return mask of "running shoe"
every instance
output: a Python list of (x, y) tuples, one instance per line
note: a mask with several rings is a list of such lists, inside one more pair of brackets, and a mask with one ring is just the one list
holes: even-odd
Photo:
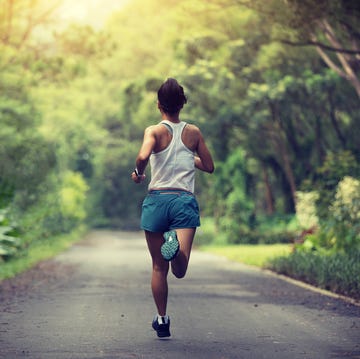
[(176, 231), (169, 231), (164, 233), (164, 238), (165, 242), (164, 243), (161, 247), (161, 253), (163, 257), (166, 261), (170, 261), (175, 258), (178, 253), (179, 249), (179, 243), (177, 237)]
[(152, 324), (152, 328), (157, 332), (157, 336), (160, 338), (164, 338), (169, 337), (171, 336), (170, 331), (170, 319), (171, 318), (167, 317), (167, 321), (165, 317), (159, 317), (156, 315), (153, 320)]

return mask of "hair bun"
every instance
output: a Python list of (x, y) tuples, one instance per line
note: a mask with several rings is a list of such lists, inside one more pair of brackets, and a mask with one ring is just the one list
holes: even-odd
[(163, 111), (170, 114), (174, 114), (179, 112), (185, 103), (187, 103), (187, 99), (184, 93), (183, 87), (178, 83), (176, 79), (172, 78), (168, 78), (161, 86), (158, 91), (158, 100)]

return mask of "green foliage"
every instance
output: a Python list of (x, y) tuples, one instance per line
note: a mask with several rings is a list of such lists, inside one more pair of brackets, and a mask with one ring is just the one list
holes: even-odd
[(19, 250), (21, 246), (22, 242), (19, 236), (18, 226), (12, 221), (9, 218), (7, 209), (1, 209), (0, 212), (0, 264), (3, 260), (7, 260), (11, 257), (15, 256)]
[(307, 252), (297, 251), (293, 252), (290, 256), (274, 258), (267, 267), (277, 272), (325, 289), (330, 290), (334, 292), (352, 297), (356, 299), (360, 299), (360, 250), (354, 250), (349, 253), (328, 253), (324, 251)]
[[(294, 238), (298, 228), (293, 219), (278, 219), (293, 213), (297, 189), (318, 192), (317, 216), (323, 229), (308, 239), (327, 247), (333, 246), (333, 237), (342, 249), (355, 241), (359, 229), (342, 197), (336, 194), (338, 184), (346, 175), (359, 179), (360, 130), (358, 98), (350, 82), (325, 66), (313, 47), (289, 47), (286, 42), (306, 41), (310, 33), (328, 45), (319, 25), (325, 18), (344, 45), (358, 29), (356, 18), (358, 7), (346, 8), (348, 2), (335, 1), (326, 7), (325, 2), (308, 1), (254, 0), (242, 2), (215, 0), (206, 2), (199, 0), (170, 1), (158, 0), (133, 0), (112, 16), (101, 30), (76, 24), (46, 33), (45, 22), (50, 5), (44, 1), (16, 1), (12, 7), (3, 6), (0, 10), (0, 196), (0, 208), (9, 207), (9, 213), (17, 219), (24, 247), (71, 230), (85, 220), (92, 225), (138, 228), (141, 200), (146, 192), (146, 184), (137, 187), (129, 179), (145, 127), (160, 120), (156, 102), (156, 91), (160, 83), (169, 76), (177, 77), (184, 86), (189, 100), (182, 113), (183, 119), (200, 127), (216, 160), (216, 173), (212, 176), (198, 174), (196, 191), (203, 213), (214, 218), (214, 223), (198, 230), (200, 241), (261, 243), (287, 242)], [(33, 32), (35, 24), (43, 26), (39, 32)], [(355, 58), (349, 65), (359, 64)], [(299, 213), (310, 209), (306, 205)], [(351, 27), (344, 31), (344, 23)]]
[(319, 197), (319, 195), (316, 191), (312, 191), (308, 192), (297, 191), (296, 195), (297, 199), (296, 204), (296, 215), (298, 222), (303, 229), (307, 229), (312, 228), (318, 226), (319, 221), (317, 213), (316, 203)]
[(227, 162), (223, 164), (219, 164), (217, 171), (218, 175), (214, 188), (216, 192), (217, 199), (217, 206), (223, 208), (223, 212), (217, 213), (219, 217), (218, 221), (220, 230), (225, 232), (228, 237), (229, 242), (232, 243), (243, 236), (249, 235), (251, 229), (254, 205), (249, 196), (247, 190), (246, 176), (247, 172), (246, 167), (245, 153), (241, 149), (237, 149), (228, 157)]
[(76, 173), (68, 171), (64, 174), (63, 179), (63, 183), (59, 193), (60, 197), (60, 210), (63, 221), (66, 225), (66, 230), (70, 230), (74, 228), (80, 224), (86, 217), (85, 204), (86, 206), (86, 195), (89, 189), (89, 188), (85, 181), (80, 173)]
[(328, 243), (336, 250), (349, 252), (360, 248), (360, 181), (351, 177), (347, 176), (339, 182), (336, 190), (335, 199), (329, 208), (330, 217), (327, 222), (324, 223), (321, 229), (322, 236), (326, 238)]
[[(104, 182), (101, 187), (101, 195), (98, 199), (98, 205), (102, 210), (103, 217), (107, 218), (108, 225), (118, 227), (134, 229), (139, 227), (139, 222), (141, 202), (147, 190), (147, 182), (140, 185), (135, 185), (130, 179), (130, 175), (134, 168), (134, 162), (140, 143), (130, 144), (124, 141), (119, 141), (107, 149), (103, 164), (103, 171), (101, 175)], [(90, 221), (97, 225), (101, 225), (103, 218), (90, 215)]]
[(201, 221), (201, 226), (197, 230), (194, 244), (195, 246), (214, 245), (226, 245), (227, 242), (226, 237), (223, 232), (219, 231), (216, 227), (215, 223), (212, 217), (202, 216)]
[(351, 176), (357, 179), (360, 175), (360, 167), (354, 155), (348, 151), (341, 151), (333, 153), (329, 153), (321, 167), (317, 170), (313, 188), (314, 188), (318, 191), (319, 195), (317, 202), (317, 209), (319, 220), (326, 220), (329, 216), (329, 207), (334, 201), (336, 192), (336, 188), (341, 179), (347, 176)]
[(358, 213), (360, 212), (359, 201), (360, 188), (358, 182), (360, 167), (354, 155), (348, 151), (342, 151), (335, 153), (330, 153), (326, 158), (323, 164), (316, 172), (314, 183), (306, 180), (302, 186), (313, 190), (305, 193), (299, 192), (297, 208), (297, 215), (300, 223), (304, 221), (306, 228), (318, 226), (317, 232), (307, 237), (304, 244), (304, 248), (324, 248), (331, 249), (335, 251), (350, 251), (360, 246), (359, 225)]
[(230, 238), (227, 236), (229, 243), (236, 244), (265, 244), (288, 243), (293, 243), (299, 231), (299, 226), (294, 216), (271, 216), (269, 217), (265, 217), (253, 218), (254, 223), (251, 225), (249, 230), (236, 237)]
[(87, 229), (86, 227), (82, 226), (69, 233), (51, 237), (46, 241), (35, 241), (31, 243), (24, 249), (20, 251), (18, 256), (12, 258), (8, 261), (0, 263), (0, 281), (3, 279), (10, 278), (24, 271), (29, 269), (39, 262), (53, 257), (57, 254), (66, 249), (80, 239), (82, 239)]
[(62, 177), (54, 173), (50, 175), (39, 186), (33, 196), (32, 200), (32, 204), (25, 208), (20, 205), (23, 203), (22, 192), (16, 193), (11, 207), (11, 211), (13, 215), (17, 220), (24, 244), (27, 246), (32, 242), (42, 241), (45, 243), (50, 238), (56, 235), (60, 235), (64, 233), (68, 233), (80, 226), (86, 215), (86, 194), (88, 187), (80, 173), (67, 172)]

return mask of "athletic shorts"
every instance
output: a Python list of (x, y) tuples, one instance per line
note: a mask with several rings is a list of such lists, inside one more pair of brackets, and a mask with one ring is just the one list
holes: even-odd
[(145, 198), (142, 205), (141, 224), (141, 229), (153, 232), (166, 232), (170, 230), (182, 228), (194, 228), (200, 226), (199, 206), (195, 197), (191, 192), (180, 190), (151, 190)]

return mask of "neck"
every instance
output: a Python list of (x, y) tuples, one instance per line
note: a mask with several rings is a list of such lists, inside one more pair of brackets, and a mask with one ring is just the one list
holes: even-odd
[(163, 113), (162, 116), (163, 119), (166, 120), (167, 120), (174, 123), (178, 123), (180, 122), (179, 115), (180, 114), (170, 115)]

